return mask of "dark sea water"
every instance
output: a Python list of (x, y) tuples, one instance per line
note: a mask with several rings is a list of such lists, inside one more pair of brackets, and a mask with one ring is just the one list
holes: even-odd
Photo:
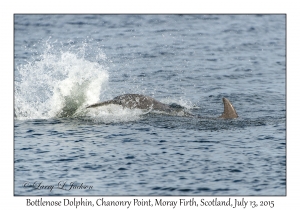
[[(286, 195), (286, 15), (14, 15), (14, 90), (14, 195), (229, 195)], [(186, 107), (189, 112), (205, 118), (173, 116), (162, 113), (125, 109), (115, 105), (91, 109), (84, 108), (90, 104), (110, 99), (125, 93), (145, 94), (167, 104), (176, 103)], [(228, 98), (236, 108), (239, 118), (230, 120), (214, 119), (223, 113), (222, 97)], [(73, 181), (78, 186), (86, 186), (86, 189), (68, 189)], [(48, 190), (53, 185), (54, 189)]]

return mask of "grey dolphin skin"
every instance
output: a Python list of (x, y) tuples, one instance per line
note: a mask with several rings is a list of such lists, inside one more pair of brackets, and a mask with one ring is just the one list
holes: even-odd
[[(138, 94), (125, 94), (115, 97), (114, 99), (106, 101), (93, 104), (86, 107), (87, 108), (91, 108), (108, 105), (111, 104), (120, 105), (124, 108), (128, 108), (132, 109), (135, 108), (147, 110), (155, 110), (164, 112), (172, 114), (173, 113), (177, 113), (183, 110), (184, 116), (193, 116), (193, 115), (185, 111), (185, 108), (179, 105), (175, 104), (168, 105), (160, 102), (151, 97)], [(238, 116), (233, 106), (227, 98), (223, 98), (224, 107), (224, 111), (223, 114), (218, 118), (227, 119), (233, 119), (238, 117)]]

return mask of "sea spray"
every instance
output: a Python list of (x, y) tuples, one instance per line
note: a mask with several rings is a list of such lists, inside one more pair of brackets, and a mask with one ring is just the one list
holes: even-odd
[(141, 119), (142, 116), (150, 112), (149, 110), (134, 109), (124, 108), (121, 106), (112, 104), (110, 105), (94, 108), (90, 108), (87, 113), (85, 113), (87, 117), (89, 117), (96, 123), (104, 123), (106, 124), (124, 122), (135, 121)]
[[(31, 61), (16, 67), (15, 90), (15, 117), (18, 119), (45, 119), (55, 117), (68, 117), (85, 115), (83, 114), (87, 111), (83, 108), (88, 104), (98, 101), (103, 87), (108, 81), (109, 76), (106, 68), (97, 61), (91, 61), (86, 58), (81, 47), (76, 54), (73, 50), (61, 48), (54, 48), (53, 44), (46, 42), (44, 48), (44, 52)], [(106, 59), (100, 49), (96, 57)]]

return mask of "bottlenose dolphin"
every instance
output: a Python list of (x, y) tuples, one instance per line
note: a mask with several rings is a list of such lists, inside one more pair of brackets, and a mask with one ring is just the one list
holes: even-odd
[[(151, 97), (143, 95), (137, 94), (125, 94), (116, 97), (111, 100), (106, 101), (93, 104), (86, 107), (87, 108), (91, 108), (108, 105), (111, 104), (120, 105), (124, 108), (128, 108), (132, 109), (134, 108), (146, 110), (155, 110), (165, 112), (171, 114), (182, 112), (184, 116), (195, 116), (190, 113), (183, 107), (177, 104), (170, 104), (170, 105), (162, 103), (158, 101)], [(224, 111), (223, 114), (218, 118), (227, 119), (233, 119), (238, 117), (238, 116), (233, 106), (227, 98), (223, 98), (224, 107)]]

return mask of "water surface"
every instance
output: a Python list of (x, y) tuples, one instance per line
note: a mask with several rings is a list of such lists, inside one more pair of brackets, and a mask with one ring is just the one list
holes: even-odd
[[(14, 21), (15, 33), (15, 62), (14, 77), (15, 81), (14, 162), (14, 195), (286, 195), (286, 104), (285, 85), (286, 63), (286, 15), (15, 15)], [(126, 93), (136, 93), (148, 95), (168, 104), (176, 103), (186, 107), (190, 113), (209, 118), (190, 118), (136, 110), (123, 109), (117, 106), (109, 106), (90, 110), (84, 109), (87, 105)], [(210, 119), (223, 113), (222, 97), (227, 97), (236, 108), (239, 118), (232, 120)], [(61, 190), (57, 188), (58, 183), (72, 183), (94, 186), (90, 189)], [(24, 183), (47, 185), (56, 185), (54, 190), (24, 187)]]

